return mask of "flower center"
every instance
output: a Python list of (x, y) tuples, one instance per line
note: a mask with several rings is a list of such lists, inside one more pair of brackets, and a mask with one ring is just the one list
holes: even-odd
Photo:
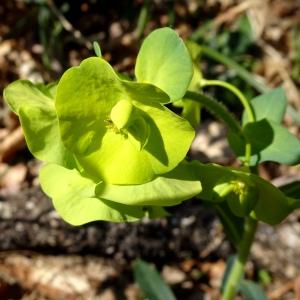
[(117, 103), (112, 109), (110, 115), (110, 119), (115, 127), (119, 130), (120, 130), (128, 126), (130, 118), (132, 114), (133, 110), (133, 106), (131, 102), (127, 100), (121, 100), (117, 102)]

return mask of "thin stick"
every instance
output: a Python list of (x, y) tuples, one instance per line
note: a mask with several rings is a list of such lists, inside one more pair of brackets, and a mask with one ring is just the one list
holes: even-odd
[(50, 9), (60, 22), (65, 30), (71, 33), (74, 37), (77, 40), (87, 48), (90, 50), (93, 48), (91, 41), (90, 41), (83, 36), (81, 32), (73, 27), (73, 26), (60, 11), (56, 6), (52, 0), (47, 0), (47, 3)]

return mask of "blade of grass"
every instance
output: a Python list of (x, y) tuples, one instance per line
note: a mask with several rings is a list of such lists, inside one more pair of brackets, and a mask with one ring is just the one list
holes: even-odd
[(138, 19), (137, 24), (136, 30), (137, 38), (140, 39), (142, 38), (145, 28), (149, 20), (150, 12), (150, 2), (149, 0), (145, 0), (143, 5), (141, 8)]
[(133, 266), (135, 279), (144, 293), (148, 300), (176, 300), (175, 296), (170, 288), (163, 280), (158, 272), (147, 263), (140, 259), (136, 259)]

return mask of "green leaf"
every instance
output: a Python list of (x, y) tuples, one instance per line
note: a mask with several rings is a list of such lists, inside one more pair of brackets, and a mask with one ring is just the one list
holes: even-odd
[(286, 196), (294, 198), (299, 198), (300, 196), (300, 181), (298, 180), (293, 182), (292, 182), (279, 187), (279, 188)]
[(54, 92), (50, 93), (54, 86), (50, 85), (50, 88), (42, 84), (34, 84), (29, 81), (25, 80), (17, 80), (6, 87), (3, 92), (4, 98), (12, 111), (18, 115), (19, 108), (26, 106), (43, 107), (44, 105), (49, 106), (54, 106), (54, 97), (53, 93)]
[[(264, 119), (270, 120), (274, 122), (279, 124), (281, 123), (285, 113), (287, 105), (286, 95), (283, 87), (279, 87), (257, 97), (251, 100), (251, 104), (257, 121)], [(243, 118), (243, 124), (248, 123), (248, 116), (244, 111)]]
[(57, 82), (53, 82), (46, 85), (42, 83), (38, 83), (34, 85), (44, 94), (52, 99), (55, 99), (56, 95), (57, 86)]
[(150, 207), (148, 213), (148, 209), (141, 206), (130, 206), (122, 204), (96, 197), (94, 192), (96, 184), (91, 180), (80, 175), (80, 174), (76, 169), (70, 170), (55, 164), (48, 164), (41, 169), (40, 174), (40, 180), (43, 191), (50, 197), (53, 199), (53, 204), (59, 215), (67, 222), (73, 225), (81, 225), (90, 222), (100, 220), (118, 222), (133, 221), (138, 220), (143, 217), (149, 215), (153, 217), (157, 217), (162, 216), (163, 210)]
[(189, 123), (196, 129), (198, 125), (199, 127), (200, 121), (200, 113), (201, 107), (200, 103), (196, 102), (192, 100), (186, 99), (182, 99), (184, 100), (179, 100), (173, 103), (174, 106), (177, 107), (181, 107), (183, 108), (181, 114), (182, 117), (189, 121)]
[[(119, 79), (109, 64), (100, 58), (93, 57), (83, 61), (79, 67), (69, 69), (63, 76), (58, 85), (56, 104), (62, 138), (67, 148), (73, 152), (79, 164), (83, 167), (85, 175), (91, 177), (97, 182), (103, 181), (113, 184), (138, 184), (151, 181), (156, 175), (166, 173), (178, 165), (184, 158), (194, 137), (194, 131), (187, 121), (181, 118), (160, 104), (168, 97), (160, 90), (152, 85), (126, 81)], [(130, 111), (119, 109), (124, 101), (131, 102)], [(144, 128), (138, 133), (137, 127)], [(115, 107), (119, 108), (112, 112)], [(125, 116), (123, 119), (122, 110)]]
[(272, 278), (270, 274), (267, 270), (263, 269), (259, 269), (257, 274), (259, 283), (266, 286), (270, 284), (271, 284), (272, 280)]
[(232, 268), (237, 257), (236, 255), (230, 255), (227, 260), (226, 263), (226, 268), (222, 279), (221, 290), (223, 293), (224, 287), (225, 287), (229, 277), (232, 270)]
[(139, 259), (137, 259), (134, 263), (133, 267), (135, 280), (137, 282), (147, 298), (147, 299), (152, 300), (176, 300), (175, 296), (167, 284), (163, 280), (157, 271), (153, 268), (147, 263)]
[(251, 214), (255, 218), (269, 224), (274, 225), (279, 223), (285, 219), (294, 209), (292, 205), (291, 200), (287, 197), (277, 188), (270, 183), (271, 182), (266, 181), (258, 176), (253, 174), (250, 175), (251, 180), (255, 183), (259, 190), (259, 195), (255, 206)]
[[(281, 123), (285, 113), (287, 105), (286, 97), (284, 89), (280, 87), (257, 97), (252, 100), (251, 102), (255, 115), (257, 121), (252, 123), (248, 123), (248, 119), (246, 114), (243, 115), (244, 133), (247, 139), (250, 143), (252, 147), (252, 152), (251, 165), (254, 165), (264, 161), (273, 161), (285, 164), (292, 165), (296, 164), (300, 162), (300, 142), (298, 138), (290, 133)], [(245, 142), (241, 140), (241, 138), (230, 132), (228, 136), (229, 142), (236, 154), (242, 159), (245, 151)]]
[(162, 28), (152, 32), (144, 41), (138, 55), (135, 68), (135, 72), (138, 82), (150, 83), (158, 87), (167, 93), (173, 102), (182, 98), (192, 78), (193, 72), (193, 68), (190, 55), (183, 42), (178, 36), (176, 32), (169, 28)]
[(189, 199), (201, 192), (201, 183), (195, 178), (192, 175), (189, 171), (189, 163), (183, 163), (170, 172), (154, 179), (153, 181), (139, 185), (131, 185), (113, 186), (102, 182), (97, 185), (95, 191), (96, 195), (104, 199), (108, 199), (120, 203), (130, 205), (150, 205), (169, 206), (178, 204), (185, 200)]
[[(187, 90), (197, 92), (201, 89), (201, 81), (203, 77), (200, 68), (201, 48), (198, 44), (191, 41), (186, 41), (185, 44), (190, 54), (192, 59), (193, 69), (193, 76), (191, 81)], [(183, 99), (172, 103), (176, 107), (182, 107), (183, 109), (181, 114), (183, 118), (189, 121), (192, 126), (196, 129), (200, 122), (200, 115), (201, 107), (200, 103), (192, 100), (187, 99)]]
[(194, 42), (190, 40), (186, 41), (185, 40), (185, 44), (191, 56), (193, 63), (198, 63), (201, 57), (202, 51), (202, 50), (201, 46), (197, 43)]
[(186, 99), (184, 99), (183, 101), (182, 99), (183, 105), (183, 109), (181, 114), (183, 118), (184, 118), (189, 121), (191, 125), (195, 128), (200, 125), (200, 113), (201, 107), (200, 103)]
[(267, 298), (262, 288), (257, 284), (251, 281), (247, 280), (242, 280), (239, 284), (238, 288), (240, 292), (244, 297), (245, 300), (267, 300)]
[[(300, 163), (300, 142), (298, 138), (289, 132), (286, 128), (271, 120), (264, 119), (259, 121), (246, 124), (243, 130), (245, 136), (252, 146), (252, 150), (251, 165), (266, 161), (273, 161), (289, 165), (294, 165)], [(238, 157), (243, 158), (245, 150), (245, 143), (237, 135), (230, 132), (228, 136), (229, 143)]]
[(198, 44), (191, 41), (186, 41), (185, 44), (190, 54), (192, 59), (193, 69), (193, 76), (191, 81), (188, 87), (188, 90), (198, 92), (201, 88), (201, 81), (203, 77), (200, 68), (201, 48)]
[(4, 97), (11, 109), (19, 116), (27, 144), (30, 151), (36, 158), (47, 162), (60, 164), (64, 166), (71, 167), (75, 164), (73, 156), (64, 146), (61, 140), (57, 118), (54, 105), (54, 101), (56, 90), (56, 84), (51, 84), (47, 86), (40, 84), (35, 85), (29, 81), (19, 80), (9, 85), (4, 91)]

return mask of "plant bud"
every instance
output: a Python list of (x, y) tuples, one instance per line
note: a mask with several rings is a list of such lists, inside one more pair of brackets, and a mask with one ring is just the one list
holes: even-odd
[(120, 100), (112, 109), (110, 115), (110, 117), (115, 126), (120, 130), (121, 129), (125, 127), (128, 123), (131, 116), (133, 110), (133, 106), (131, 102), (127, 100)]

